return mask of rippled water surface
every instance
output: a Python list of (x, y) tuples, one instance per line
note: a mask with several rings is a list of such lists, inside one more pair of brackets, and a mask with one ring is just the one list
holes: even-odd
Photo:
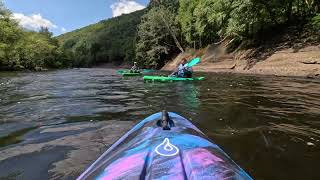
[(212, 139), (243, 168), (256, 179), (320, 179), (319, 165), (320, 155), (320, 81), (309, 79), (274, 77), (259, 77), (239, 75), (219, 74), (200, 74), (206, 76), (206, 80), (199, 82), (153, 83), (144, 83), (141, 77), (122, 78), (112, 69), (97, 69), (79, 69), (34, 73), (0, 73), (0, 177), (10, 179), (71, 179), (76, 177), (113, 142), (129, 129), (133, 124), (149, 115), (164, 109), (176, 112), (190, 119)]

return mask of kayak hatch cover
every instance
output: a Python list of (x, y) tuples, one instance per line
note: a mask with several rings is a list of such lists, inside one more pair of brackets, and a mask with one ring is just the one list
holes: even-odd
[(203, 133), (188, 120), (174, 113), (168, 113), (164, 111), (150, 116), (140, 122), (115, 143), (99, 158), (81, 175), (80, 175), (77, 180), (90, 179), (104, 180), (123, 179), (208, 179), (212, 180), (231, 179), (240, 179), (251, 180), (252, 178), (242, 169), (220, 148), (213, 142), (208, 139)]

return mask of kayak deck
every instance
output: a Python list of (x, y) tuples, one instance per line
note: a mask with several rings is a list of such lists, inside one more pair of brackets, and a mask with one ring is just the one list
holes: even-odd
[(206, 77), (202, 77), (186, 78), (173, 77), (157, 76), (145, 76), (143, 77), (144, 81), (163, 81), (161, 82), (170, 81), (168, 82), (173, 81), (198, 81), (206, 79), (204, 78)]
[(214, 143), (207, 138), (203, 133), (188, 120), (174, 113), (169, 113), (167, 121), (163, 121), (163, 113), (157, 113), (146, 118), (135, 126), (114, 144), (97, 160), (78, 178), (78, 180), (87, 179), (218, 179), (252, 179), (249, 175), (233, 162), (227, 154)]

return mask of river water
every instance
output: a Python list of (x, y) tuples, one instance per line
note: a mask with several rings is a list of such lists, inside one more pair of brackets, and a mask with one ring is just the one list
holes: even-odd
[(251, 175), (255, 179), (320, 179), (319, 165), (320, 155), (320, 81), (312, 79), (252, 76), (225, 74), (199, 74), (207, 77), (205, 81), (197, 82), (153, 83), (144, 83), (141, 77), (124, 78), (116, 74), (116, 70), (110, 69), (96, 68), (92, 69), (78, 69), (33, 73), (0, 73), (0, 178), (11, 179), (74, 179), (116, 140), (137, 122), (147, 116), (164, 109), (170, 111), (176, 112), (189, 119), (219, 145), (231, 158)]

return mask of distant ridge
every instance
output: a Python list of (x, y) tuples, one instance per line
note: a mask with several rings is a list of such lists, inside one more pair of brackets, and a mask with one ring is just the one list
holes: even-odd
[(141, 10), (129, 14), (125, 14), (120, 16), (101, 21), (95, 24), (92, 24), (82, 28), (61, 35), (57, 37), (59, 41), (63, 48), (70, 51), (74, 56), (73, 58), (77, 61), (76, 66), (84, 66), (82, 65), (89, 66), (94, 65), (102, 63), (108, 63), (112, 62), (118, 64), (120, 64), (126, 61), (128, 62), (132, 61), (135, 56), (135, 43), (137, 30), (137, 26), (139, 25), (141, 17), (145, 12), (145, 10)]

